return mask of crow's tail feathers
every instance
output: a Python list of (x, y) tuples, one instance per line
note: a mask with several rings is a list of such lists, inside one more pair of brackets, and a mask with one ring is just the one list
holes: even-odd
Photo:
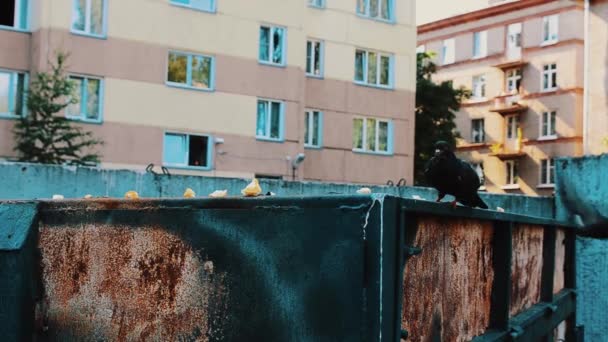
[(488, 207), (486, 203), (480, 198), (478, 194), (476, 194), (475, 197), (476, 206), (483, 209), (488, 209)]

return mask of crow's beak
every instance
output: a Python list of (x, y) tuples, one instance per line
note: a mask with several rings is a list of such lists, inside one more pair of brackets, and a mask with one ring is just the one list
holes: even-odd
[(435, 152), (435, 156), (437, 156), (441, 154), (441, 150), (440, 149), (436, 149)]

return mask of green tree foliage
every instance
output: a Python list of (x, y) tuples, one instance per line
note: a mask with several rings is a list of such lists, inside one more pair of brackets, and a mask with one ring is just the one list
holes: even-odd
[(27, 94), (27, 103), (28, 113), (18, 120), (13, 131), (16, 143), (14, 150), (18, 153), (18, 161), (51, 164), (94, 165), (98, 163), (100, 157), (93, 149), (104, 142), (94, 138), (91, 132), (85, 131), (80, 127), (74, 125), (73, 121), (66, 119), (63, 112), (68, 105), (78, 103), (78, 99), (75, 95), (75, 84), (65, 74), (65, 66), (67, 55), (63, 53), (58, 53), (55, 62), (50, 65), (51, 71), (37, 73), (36, 78), (30, 85)]
[(456, 139), (460, 137), (454, 122), (455, 112), (459, 110), (462, 100), (470, 97), (470, 91), (463, 88), (455, 89), (450, 81), (444, 81), (440, 83), (433, 82), (432, 77), (436, 70), (436, 66), (430, 59), (434, 56), (430, 53), (417, 53), (417, 62), (416, 106), (415, 111), (416, 116), (415, 139), (414, 180), (416, 185), (426, 184), (424, 177), (424, 169), (428, 161), (432, 157), (434, 143), (439, 140), (445, 141), (453, 147), (456, 147)]

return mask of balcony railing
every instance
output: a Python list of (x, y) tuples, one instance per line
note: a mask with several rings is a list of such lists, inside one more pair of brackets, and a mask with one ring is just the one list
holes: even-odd
[(492, 112), (496, 112), (502, 115), (521, 113), (525, 111), (528, 107), (523, 103), (521, 99), (521, 95), (516, 94), (514, 95), (507, 95), (499, 96), (494, 99), (494, 103), (490, 111)]

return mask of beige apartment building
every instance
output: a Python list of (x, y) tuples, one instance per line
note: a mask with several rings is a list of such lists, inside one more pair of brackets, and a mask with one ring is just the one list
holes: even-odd
[[(464, 103), (456, 116), (456, 123), (461, 136), (457, 149), (458, 155), (472, 163), (484, 177), (485, 189), (491, 192), (499, 192), (550, 195), (554, 187), (554, 158), (558, 157), (607, 152), (607, 146), (602, 142), (608, 133), (606, 93), (608, 76), (606, 54), (608, 34), (606, 33), (608, 13), (606, 1), (591, 1), (589, 20), (585, 21), (585, 5), (583, 1), (556, 0), (521, 0), (501, 3), (473, 12), (418, 26), (418, 51), (436, 51), (435, 61), (438, 65), (437, 81), (452, 81), (456, 87), (464, 86), (472, 91), (472, 97)], [(588, 86), (585, 93), (585, 22), (590, 24), (590, 48), (596, 50), (590, 54)], [(587, 96), (589, 107), (584, 104)]]
[(37, 70), (47, 70), (56, 50), (69, 52), (69, 75), (76, 82), (79, 103), (60, 113), (91, 130), (106, 143), (100, 150), (104, 167), (144, 169), (150, 163), (169, 168), (171, 172), (218, 176), (291, 178), (295, 159), (302, 153), (305, 158), (295, 171), (296, 179), (380, 184), (405, 178), (411, 185), (413, 170), (415, 63), (416, 30), (413, 1), (374, 0), (3, 0), (0, 6), (0, 158), (14, 158), (12, 130), (16, 117), (26, 114), (23, 95)]

